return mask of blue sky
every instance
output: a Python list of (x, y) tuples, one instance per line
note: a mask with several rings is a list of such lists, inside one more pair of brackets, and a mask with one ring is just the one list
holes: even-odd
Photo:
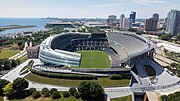
[(51, 17), (72, 18), (106, 18), (108, 15), (113, 14), (119, 16), (124, 13), (127, 18), (132, 10), (137, 12), (137, 18), (147, 18), (151, 17), (153, 13), (158, 13), (162, 19), (163, 18), (166, 17), (168, 12), (172, 9), (176, 9), (180, 10), (180, 0), (0, 0), (0, 17), (14, 17), (29, 18), (34, 17), (32, 18)]

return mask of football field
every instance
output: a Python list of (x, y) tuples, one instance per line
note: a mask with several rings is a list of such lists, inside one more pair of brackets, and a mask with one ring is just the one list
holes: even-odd
[(78, 68), (109, 68), (111, 67), (111, 63), (108, 56), (105, 52), (101, 51), (93, 50), (82, 50), (84, 51), (79, 51), (77, 52), (82, 54), (81, 57), (81, 62), (79, 67), (75, 67)]

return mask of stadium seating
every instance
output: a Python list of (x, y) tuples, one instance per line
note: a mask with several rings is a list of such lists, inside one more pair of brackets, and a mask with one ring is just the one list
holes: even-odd
[(144, 53), (142, 52), (146, 52), (149, 51), (149, 47), (151, 46), (147, 39), (142, 38), (139, 36), (135, 34), (131, 34), (124, 32), (121, 33), (111, 32), (106, 34), (100, 33), (101, 34), (83, 33), (63, 33), (52, 36), (43, 41), (40, 47), (40, 60), (45, 63), (55, 64), (59, 65), (74, 66), (78, 66), (80, 65), (81, 55), (78, 53), (72, 53), (81, 50), (99, 50), (104, 51), (108, 54), (113, 66), (117, 65), (118, 66), (122, 63), (126, 62), (127, 61), (132, 58)]
[(139, 51), (143, 51), (142, 50), (147, 48), (148, 46), (148, 44), (142, 39), (132, 34), (133, 35), (129, 34), (117, 33), (109, 33), (108, 35), (109, 39), (114, 41), (120, 44), (125, 48), (125, 51), (126, 49), (129, 55)]

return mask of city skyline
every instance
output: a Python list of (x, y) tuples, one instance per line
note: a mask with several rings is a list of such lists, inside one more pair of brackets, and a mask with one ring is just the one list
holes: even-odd
[(164, 0), (127, 0), (129, 1), (123, 0), (94, 0), (89, 1), (87, 0), (37, 0), (8, 0), (1, 0), (0, 3), (0, 17), (2, 18), (6, 17), (27, 18), (38, 18), (49, 17), (70, 18), (107, 18), (108, 15), (116, 15), (119, 19), (121, 14), (125, 14), (125, 17), (129, 17), (129, 15), (131, 11), (135, 11), (137, 13), (137, 17), (135, 18), (149, 18), (151, 17), (153, 13), (158, 13), (160, 16), (160, 18), (164, 18), (167, 17), (167, 13), (172, 9), (176, 9), (179, 10), (180, 8), (179, 3), (180, 5), (180, 1), (176, 0), (170, 0), (172, 1)]

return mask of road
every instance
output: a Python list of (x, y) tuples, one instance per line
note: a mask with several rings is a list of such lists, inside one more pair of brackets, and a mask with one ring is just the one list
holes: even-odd
[(9, 72), (1, 77), (1, 79), (5, 79), (11, 81), (9, 82), (14, 82), (12, 81), (18, 77), (23, 77), (23, 74), (22, 76), (20, 75), (19, 74), (19, 73), (21, 69), (22, 68), (26, 66), (30, 60), (29, 58), (28, 60), (19, 65), (15, 68), (13, 69)]
[[(143, 86), (143, 85), (139, 87), (133, 87), (135, 86), (131, 87), (127, 86), (128, 87), (114, 87), (104, 88), (106, 93), (107, 95), (108, 93), (108, 97), (111, 98), (120, 97), (130, 95), (133, 93), (131, 92), (153, 91), (165, 92), (169, 93), (167, 92), (172, 92), (172, 90), (177, 90), (177, 88), (180, 88), (180, 85), (178, 84), (172, 85), (174, 86), (168, 86), (168, 85), (165, 87), (162, 86), (166, 83), (162, 84), (164, 82), (165, 82), (171, 85), (173, 83), (169, 82), (168, 83), (169, 79), (176, 80), (171, 78), (173, 77), (170, 76), (169, 75), (167, 79), (164, 79), (164, 76), (163, 76), (160, 78), (164, 80), (161, 80), (161, 83), (158, 83), (158, 86), (150, 86), (152, 87)], [(15, 68), (3, 76), (2, 75), (1, 79), (5, 79), (10, 81), (11, 82), (18, 77), (24, 78), (23, 77), (26, 75), (19, 75), (19, 73), (21, 69), (22, 68), (27, 65), (30, 60), (30, 59), (26, 61)], [(70, 87), (62, 87), (53, 85), (37, 83), (35, 82), (29, 81), (29, 88), (37, 88), (35, 89), (40, 90), (45, 87), (50, 88), (55, 88), (59, 90), (60, 91), (65, 91), (69, 90)], [(180, 78), (176, 78), (177, 81)], [(165, 74), (166, 75), (167, 75), (166, 71)], [(175, 82), (176, 81), (172, 82), (175, 83)], [(166, 80), (168, 81), (165, 81)]]

